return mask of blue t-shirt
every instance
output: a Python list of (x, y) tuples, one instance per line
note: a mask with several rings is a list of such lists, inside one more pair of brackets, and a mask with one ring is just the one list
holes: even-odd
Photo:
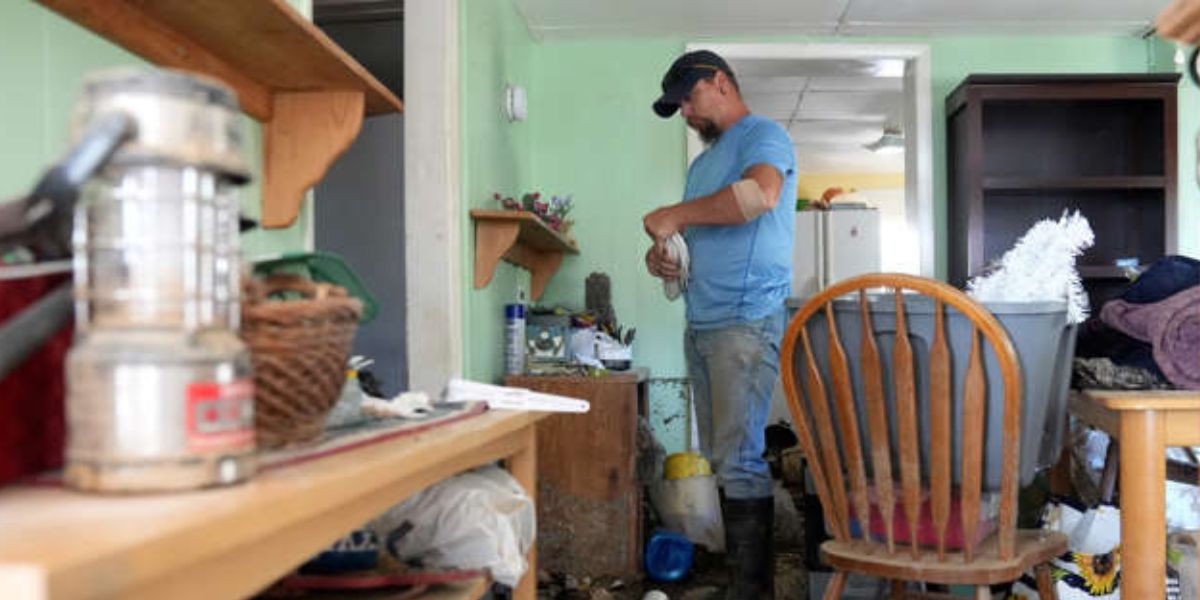
[(745, 172), (754, 165), (766, 164), (776, 168), (784, 179), (778, 203), (775, 208), (744, 224), (688, 226), (684, 234), (690, 257), (690, 276), (685, 295), (689, 325), (698, 328), (712, 328), (761, 319), (780, 309), (789, 295), (792, 276), (792, 254), (795, 225), (794, 200), (797, 185), (794, 150), (789, 136), (779, 124), (758, 115), (747, 115), (724, 132), (717, 142), (700, 154), (689, 167), (684, 202), (709, 195), (742, 179)]

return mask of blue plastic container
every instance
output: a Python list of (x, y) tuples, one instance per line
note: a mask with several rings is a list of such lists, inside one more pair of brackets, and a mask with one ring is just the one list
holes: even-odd
[(664, 530), (658, 530), (653, 533), (648, 540), (644, 554), (644, 564), (647, 575), (652, 581), (661, 582), (671, 582), (680, 580), (686, 575), (692, 566), (694, 547), (691, 541), (681, 534)]

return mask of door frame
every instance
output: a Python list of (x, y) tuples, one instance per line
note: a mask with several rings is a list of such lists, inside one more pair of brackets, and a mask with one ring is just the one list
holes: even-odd
[(406, 3), (404, 25), (404, 55), (405, 127), (404, 133), (405, 209), (405, 239), (406, 315), (406, 343), (409, 389), (438, 393), (450, 378), (463, 373), (463, 217), (460, 209), (459, 22), (459, 1), (417, 0)]
[[(901, 59), (905, 61), (905, 202), (909, 228), (916, 233), (920, 244), (919, 258), (920, 276), (935, 277), (937, 273), (933, 164), (933, 127), (930, 47), (924, 44), (824, 43), (714, 43), (699, 42), (686, 44), (687, 51), (709, 49), (728, 59)], [(702, 150), (702, 143), (689, 127), (687, 131), (688, 161)]]

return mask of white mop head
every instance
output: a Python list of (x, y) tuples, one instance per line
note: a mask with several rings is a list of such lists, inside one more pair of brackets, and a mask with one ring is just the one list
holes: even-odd
[(1059, 220), (1044, 219), (1033, 225), (997, 262), (998, 268), (991, 272), (973, 279), (968, 284), (968, 294), (978, 301), (1032, 301), (1063, 300), (1067, 302), (1068, 323), (1079, 323), (1086, 319), (1089, 309), (1087, 296), (1075, 267), (1075, 259), (1094, 244), (1094, 234), (1088, 222), (1078, 211), (1071, 213), (1065, 211)]

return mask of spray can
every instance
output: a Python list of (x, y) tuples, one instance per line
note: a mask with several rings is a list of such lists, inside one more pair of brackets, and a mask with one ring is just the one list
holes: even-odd
[(525, 295), (523, 289), (518, 289), (517, 303), (505, 304), (505, 373), (509, 375), (519, 375), (525, 372), (525, 340), (526, 314)]

